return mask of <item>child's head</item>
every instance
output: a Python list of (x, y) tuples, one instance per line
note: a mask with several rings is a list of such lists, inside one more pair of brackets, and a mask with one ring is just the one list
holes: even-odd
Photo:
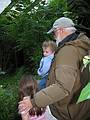
[[(30, 99), (33, 99), (34, 98), (34, 94), (38, 91), (38, 87), (37, 80), (35, 80), (33, 76), (28, 74), (24, 75), (20, 80), (19, 87), (19, 95), (20, 101), (23, 100), (24, 97), (26, 96), (30, 96)], [(30, 115), (36, 115), (34, 114), (38, 115), (42, 115), (42, 114), (45, 110), (45, 108), (40, 108), (37, 107), (33, 108), (29, 111)]]
[(32, 99), (37, 90), (37, 82), (33, 77), (32, 75), (27, 75), (29, 74), (25, 75), (21, 78), (19, 86), (19, 88), (20, 100), (23, 100), (23, 97), (28, 96), (30, 96), (31, 100)]
[(57, 47), (55, 42), (53, 41), (44, 41), (42, 47), (43, 51), (43, 55), (46, 56), (48, 56), (54, 53), (55, 53)]

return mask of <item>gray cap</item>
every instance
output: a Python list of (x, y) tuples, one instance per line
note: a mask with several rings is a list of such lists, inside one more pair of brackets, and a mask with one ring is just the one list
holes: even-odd
[(52, 28), (47, 32), (47, 34), (51, 33), (57, 28), (64, 28), (73, 27), (75, 25), (71, 19), (64, 17), (60, 17), (62, 18), (57, 19), (54, 23)]

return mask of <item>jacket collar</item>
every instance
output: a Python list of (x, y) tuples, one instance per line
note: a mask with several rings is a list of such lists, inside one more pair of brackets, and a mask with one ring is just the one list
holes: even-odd
[(76, 40), (79, 34), (80, 33), (75, 33), (77, 32), (73, 33), (69, 35), (61, 41), (58, 45), (57, 52), (56, 50), (55, 55), (59, 50), (61, 48), (65, 45), (65, 43)]
[(61, 47), (62, 46), (67, 42), (73, 41), (77, 39), (78, 35), (77, 33), (73, 33), (69, 35), (61, 41), (58, 45), (58, 47)]

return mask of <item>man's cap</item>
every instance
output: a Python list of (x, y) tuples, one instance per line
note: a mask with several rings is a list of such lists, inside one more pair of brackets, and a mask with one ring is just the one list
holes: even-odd
[(75, 25), (73, 21), (69, 18), (63, 17), (62, 17), (58, 19), (54, 22), (53, 27), (46, 33), (48, 34), (52, 33), (56, 28), (64, 28), (73, 27)]

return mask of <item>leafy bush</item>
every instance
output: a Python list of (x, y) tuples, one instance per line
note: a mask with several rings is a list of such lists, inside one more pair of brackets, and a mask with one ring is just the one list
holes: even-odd
[(19, 80), (21, 77), (23, 73), (23, 68), (22, 68), (18, 70), (17, 71), (15, 74), (16, 75), (10, 75), (12, 76), (7, 75), (3, 76), (0, 76), (0, 120), (20, 120), (19, 118), (17, 106), (18, 102), (18, 86)]
[(17, 97), (18, 96), (14, 95), (14, 91), (8, 90), (8, 91), (2, 88), (0, 88), (0, 120), (13, 120), (18, 116), (17, 113), (17, 104), (16, 106), (17, 102)]

